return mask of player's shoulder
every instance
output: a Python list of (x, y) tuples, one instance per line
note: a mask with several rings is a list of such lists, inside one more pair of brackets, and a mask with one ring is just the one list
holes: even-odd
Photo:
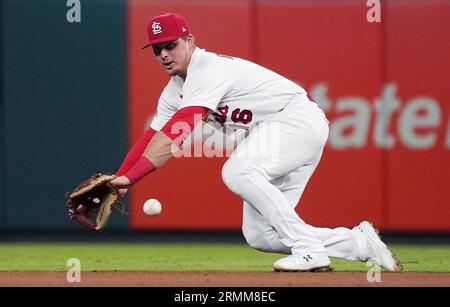
[(210, 64), (209, 67), (218, 67), (224, 70), (232, 71), (236, 71), (236, 70), (240, 71), (244, 70), (249, 71), (263, 69), (268, 70), (268, 69), (248, 59), (238, 57), (231, 55), (214, 52), (205, 51), (204, 56), (204, 62), (202, 67), (207, 67), (207, 64)]
[(196, 68), (202, 69), (206, 68), (225, 67), (229, 67), (230, 64), (235, 58), (217, 53), (209, 51), (207, 51), (204, 49), (198, 49), (200, 50), (196, 50), (195, 55), (195, 60), (194, 58)]
[(222, 79), (232, 79), (234, 72), (233, 65), (230, 64), (229, 59), (225, 60), (225, 59), (217, 55), (216, 53), (197, 48), (194, 54), (188, 69), (189, 84), (194, 80), (198, 80), (204, 83), (205, 77), (210, 81)]

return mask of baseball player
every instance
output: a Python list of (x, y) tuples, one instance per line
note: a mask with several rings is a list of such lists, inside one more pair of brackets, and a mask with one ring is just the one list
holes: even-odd
[(403, 267), (379, 238), (371, 224), (365, 221), (352, 229), (342, 228), (317, 228), (307, 224), (297, 215), (295, 208), (309, 179), (319, 163), (329, 130), (325, 114), (299, 85), (272, 71), (246, 60), (212, 53), (198, 47), (185, 19), (180, 14), (168, 13), (151, 18), (147, 26), (149, 42), (144, 48), (151, 47), (158, 63), (171, 77), (160, 97), (156, 114), (151, 123), (150, 127), (129, 152), (112, 183), (119, 188), (123, 196), (128, 188), (150, 173), (161, 167), (172, 155), (173, 142), (179, 147), (201, 119), (206, 117), (226, 128), (238, 127), (248, 130), (247, 136), (238, 145), (223, 167), (221, 176), (228, 188), (243, 199), (243, 233), (250, 246), (261, 251), (291, 254), (273, 263), (275, 271), (329, 271), (330, 257), (337, 257), (351, 260), (372, 261), (390, 271), (400, 271)]

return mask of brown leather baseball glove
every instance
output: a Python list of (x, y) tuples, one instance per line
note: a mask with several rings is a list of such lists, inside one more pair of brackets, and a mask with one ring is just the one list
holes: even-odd
[(106, 174), (99, 173), (84, 181), (80, 184), (71, 192), (66, 192), (66, 205), (68, 210), (69, 218), (76, 221), (89, 230), (101, 231), (105, 226), (113, 209), (120, 200), (120, 195), (118, 189), (108, 182), (115, 178), (115, 175), (106, 173)]

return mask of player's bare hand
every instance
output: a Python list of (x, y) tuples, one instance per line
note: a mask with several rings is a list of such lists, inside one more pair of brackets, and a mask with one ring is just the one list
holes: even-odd
[[(126, 177), (124, 176), (120, 176), (115, 178), (110, 182), (110, 183), (115, 186), (121, 190), (125, 189), (127, 190), (131, 184), (130, 180)], [(126, 191), (125, 192), (126, 194)]]

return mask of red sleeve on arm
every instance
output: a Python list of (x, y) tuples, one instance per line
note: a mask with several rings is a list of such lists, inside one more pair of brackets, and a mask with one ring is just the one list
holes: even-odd
[[(189, 136), (195, 126), (203, 117), (207, 113), (208, 109), (204, 107), (193, 106), (195, 107), (187, 107), (177, 111), (161, 130), (161, 132), (168, 136), (170, 139), (174, 140), (181, 137), (181, 143), (188, 136)], [(157, 169), (150, 160), (145, 156), (141, 154), (146, 150), (146, 145), (137, 160), (132, 167), (125, 172), (124, 176), (128, 178), (132, 184), (140, 180), (148, 174)]]
[(152, 172), (156, 169), (152, 162), (147, 158), (145, 156), (141, 156), (140, 158), (130, 170), (123, 175), (129, 179), (131, 183), (135, 183), (140, 180), (148, 174)]
[(193, 130), (196, 125), (203, 117), (207, 112), (209, 108), (197, 106), (189, 106), (181, 109), (177, 111), (161, 130), (166, 135), (173, 140), (181, 136), (182, 140), (185, 140), (190, 134)]
[(147, 146), (153, 137), (157, 132), (155, 129), (149, 128), (145, 133), (134, 145), (130, 150), (124, 160), (121, 166), (117, 172), (115, 176), (122, 176), (131, 169), (142, 156)]

